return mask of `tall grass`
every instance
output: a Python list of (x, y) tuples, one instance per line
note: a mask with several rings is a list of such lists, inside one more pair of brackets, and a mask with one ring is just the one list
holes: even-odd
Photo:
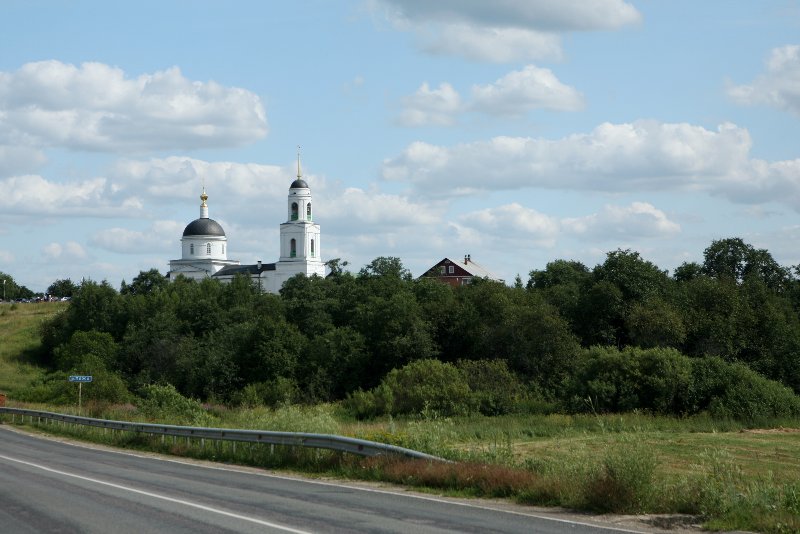
[(43, 322), (66, 308), (68, 303), (55, 302), (53, 303), (0, 304), (0, 392), (10, 393), (26, 387), (43, 376), (44, 370), (34, 364), (31, 360), (33, 355), (40, 346), (40, 327)]

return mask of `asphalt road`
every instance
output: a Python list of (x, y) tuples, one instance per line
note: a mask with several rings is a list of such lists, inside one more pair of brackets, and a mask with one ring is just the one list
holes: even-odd
[(568, 533), (581, 534), (623, 531), (578, 522), (550, 519), (523, 512), (511, 512), (494, 507), (391, 491), (279, 476), (250, 469), (200, 464), (73, 444), (31, 436), (0, 426), (0, 532), (5, 534), (28, 533), (142, 533), (299, 532), (330, 533), (355, 532), (393, 533)]

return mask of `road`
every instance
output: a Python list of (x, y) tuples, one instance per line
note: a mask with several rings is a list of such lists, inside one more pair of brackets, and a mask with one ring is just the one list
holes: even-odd
[(368, 532), (381, 533), (565, 533), (583, 534), (624, 531), (577, 522), (551, 519), (523, 512), (512, 512), (495, 507), (379, 489), (281, 476), (257, 470), (211, 465), (67, 443), (33, 436), (0, 426), (0, 531), (7, 534), (26, 533), (205, 533), (235, 532), (318, 533)]

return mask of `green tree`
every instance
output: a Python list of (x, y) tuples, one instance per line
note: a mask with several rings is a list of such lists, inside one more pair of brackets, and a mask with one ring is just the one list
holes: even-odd
[(100, 362), (105, 368), (113, 369), (117, 360), (118, 346), (110, 334), (96, 331), (77, 331), (72, 334), (68, 342), (56, 348), (55, 353), (55, 362), (59, 369), (66, 370), (80, 367), (88, 358), (93, 358)]
[(686, 337), (686, 329), (680, 311), (670, 304), (658, 298), (654, 298), (643, 302), (634, 303), (630, 309), (626, 318), (626, 322), (628, 330), (628, 337), (631, 343), (642, 348), (667, 347), (680, 348)]
[(58, 279), (47, 288), (47, 294), (57, 297), (72, 297), (78, 289), (78, 286), (69, 279)]
[(593, 273), (595, 281), (606, 281), (611, 283), (621, 290), (624, 302), (642, 301), (648, 298), (663, 295), (667, 288), (669, 281), (666, 271), (660, 269), (654, 264), (641, 258), (638, 252), (627, 250), (619, 250), (608, 253), (604, 263), (595, 267)]
[(791, 279), (791, 273), (789, 269), (780, 266), (766, 249), (756, 249), (751, 245), (746, 243), (740, 238), (727, 238), (720, 240), (713, 241), (711, 245), (705, 249), (704, 254), (703, 273), (714, 278), (731, 280), (740, 284), (746, 276), (753, 276), (759, 279), (772, 289), (779, 291), (783, 290), (788, 286)]
[(139, 295), (146, 294), (163, 289), (169, 284), (169, 280), (156, 269), (153, 268), (147, 271), (142, 271), (133, 279), (131, 284), (127, 285), (124, 280), (121, 285), (120, 293), (124, 294)]
[(692, 280), (703, 275), (703, 267), (699, 264), (695, 262), (685, 262), (676, 268), (673, 274), (674, 279), (679, 282), (684, 282)]

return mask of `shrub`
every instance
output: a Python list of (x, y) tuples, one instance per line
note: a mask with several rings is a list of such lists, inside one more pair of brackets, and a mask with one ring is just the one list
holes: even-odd
[(461, 360), (455, 365), (463, 372), (471, 392), (472, 403), (483, 415), (501, 415), (518, 411), (520, 402), (522, 398), (522, 386), (517, 378), (509, 369), (505, 360)]
[(652, 480), (656, 465), (656, 460), (654, 455), (642, 447), (627, 446), (608, 452), (598, 470), (591, 475), (585, 487), (585, 503), (589, 508), (604, 512), (640, 512), (646, 509)]
[(142, 388), (142, 398), (136, 403), (140, 412), (148, 418), (158, 420), (176, 420), (181, 424), (202, 425), (206, 423), (209, 418), (202, 406), (197, 400), (184, 397), (171, 384), (163, 385), (150, 384)]
[(400, 369), (393, 369), (382, 382), (391, 392), (393, 402), (391, 408), (392, 414), (411, 414), (420, 413), (425, 409), (431, 409), (443, 415), (451, 415), (464, 414), (470, 411), (471, 392), (464, 373), (454, 365), (431, 359), (416, 360)]
[(741, 363), (728, 363), (717, 357), (707, 357), (692, 361), (692, 385), (689, 391), (689, 405), (693, 411), (707, 410), (715, 417), (754, 421), (778, 417), (791, 417), (800, 415), (800, 397), (796, 396), (792, 390), (778, 383), (765, 378)]
[(238, 404), (244, 407), (249, 408), (260, 406), (268, 406), (275, 407), (293, 404), (299, 398), (299, 389), (295, 380), (290, 378), (278, 377), (273, 380), (249, 384), (243, 388), (241, 392), (234, 396), (234, 404)]
[(350, 393), (343, 402), (343, 406), (347, 412), (358, 419), (367, 419), (391, 413), (393, 402), (392, 392), (384, 383), (369, 391), (364, 391), (360, 389)]

